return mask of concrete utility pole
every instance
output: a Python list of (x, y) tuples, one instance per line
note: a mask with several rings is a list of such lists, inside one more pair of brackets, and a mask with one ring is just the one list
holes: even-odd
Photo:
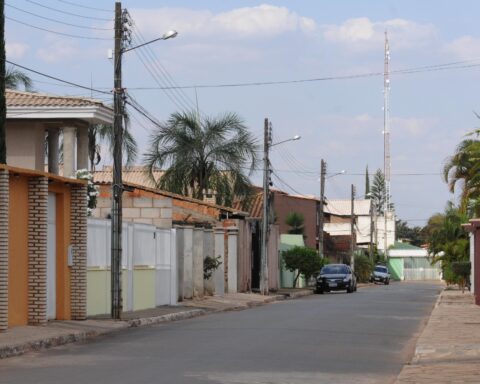
[(323, 232), (324, 224), (324, 200), (325, 186), (326, 168), (327, 166), (325, 161), (321, 158), (320, 169), (320, 195), (319, 206), (319, 210), (318, 241), (318, 251), (320, 256), (323, 257), (324, 249), (324, 230)]
[(370, 239), (369, 254), (369, 258), (372, 262), (373, 260), (373, 240), (374, 224), (373, 217), (374, 211), (373, 207), (374, 207), (373, 199), (370, 198), (370, 212), (369, 210), (370, 216)]
[(350, 265), (352, 270), (354, 270), (354, 264), (355, 238), (355, 216), (354, 209), (355, 191), (355, 187), (352, 183), (351, 188), (351, 246)]
[(123, 190), (122, 173), (122, 152), (123, 130), (124, 104), (124, 91), (122, 87), (122, 54), (124, 31), (124, 23), (121, 2), (115, 2), (115, 41), (114, 64), (114, 113), (113, 132), (114, 136), (113, 151), (113, 169), (111, 223), (111, 318), (120, 320), (123, 308), (121, 284), (122, 264), (122, 194)]
[(264, 168), (263, 191), (263, 208), (262, 231), (261, 256), (261, 267), (260, 290), (263, 295), (268, 295), (269, 291), (268, 268), (268, 248), (269, 218), (269, 197), (270, 175), (269, 148), (272, 140), (271, 127), (268, 118), (265, 118), (264, 123)]

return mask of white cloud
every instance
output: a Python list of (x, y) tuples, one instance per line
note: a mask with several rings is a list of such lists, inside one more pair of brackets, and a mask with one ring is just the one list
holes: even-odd
[(8, 59), (19, 59), (23, 57), (30, 48), (29, 45), (22, 43), (6, 43), (6, 55)]
[(228, 37), (271, 37), (285, 33), (298, 31), (306, 33), (313, 31), (316, 27), (315, 20), (300, 16), (286, 8), (265, 4), (259, 6), (238, 8), (230, 11), (215, 14), (209, 11), (198, 11), (182, 8), (135, 9), (131, 11), (133, 17), (137, 22), (138, 27), (143, 31), (149, 34), (162, 35), (166, 30), (173, 29), (178, 30), (180, 35), (193, 35), (198, 37), (230, 35)]
[(465, 35), (445, 45), (444, 51), (449, 54), (462, 59), (467, 59), (476, 58), (480, 57), (480, 39), (475, 38), (469, 35)]
[(348, 19), (342, 25), (328, 25), (324, 27), (323, 35), (328, 42), (340, 44), (353, 51), (360, 51), (374, 49), (383, 46), (384, 36), (385, 31), (388, 31), (389, 38), (391, 46), (397, 49), (409, 49), (424, 46), (433, 40), (436, 36), (436, 30), (434, 26), (430, 24), (421, 24), (411, 21), (403, 19), (394, 19), (383, 21), (375, 22), (366, 17)]
[(65, 41), (52, 40), (48, 45), (48, 47), (38, 49), (37, 54), (39, 58), (48, 63), (54, 63), (59, 62), (70, 61), (73, 59), (78, 58), (82, 51), (80, 51), (72, 45), (66, 44)]

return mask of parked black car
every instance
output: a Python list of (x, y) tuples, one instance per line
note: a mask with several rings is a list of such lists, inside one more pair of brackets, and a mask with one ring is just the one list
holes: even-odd
[(345, 290), (349, 293), (356, 291), (357, 287), (356, 278), (350, 267), (345, 264), (326, 264), (321, 270), (316, 280), (316, 286), (315, 293), (323, 294), (325, 292)]
[(386, 285), (388, 285), (390, 280), (390, 275), (389, 271), (387, 267), (383, 265), (376, 265), (373, 272), (372, 273), (370, 281), (376, 283), (382, 283)]

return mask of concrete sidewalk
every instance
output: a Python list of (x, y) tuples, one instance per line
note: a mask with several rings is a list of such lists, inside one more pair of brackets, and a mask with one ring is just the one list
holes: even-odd
[(405, 365), (397, 379), (396, 383), (480, 383), (480, 307), (474, 304), (473, 295), (467, 292), (463, 294), (458, 290), (444, 290), (440, 295), (427, 324), (417, 341), (415, 354), (410, 364)]
[(309, 289), (282, 289), (276, 295), (265, 296), (254, 294), (239, 293), (220, 296), (207, 296), (201, 299), (190, 300), (182, 302), (177, 306), (166, 306), (139, 311), (125, 312), (121, 321), (115, 321), (103, 316), (96, 316), (84, 321), (51, 321), (45, 326), (25, 326), (12, 328), (0, 334), (0, 359), (23, 354), (32, 351), (36, 351), (74, 342), (89, 340), (100, 335), (109, 334), (130, 328), (186, 319), (212, 313), (236, 310), (241, 310), (285, 299), (302, 297), (314, 293)]

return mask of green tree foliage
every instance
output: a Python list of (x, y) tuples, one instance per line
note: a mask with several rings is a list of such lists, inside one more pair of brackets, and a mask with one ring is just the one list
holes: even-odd
[(303, 234), (304, 232), (304, 216), (300, 213), (295, 212), (291, 212), (287, 214), (285, 221), (286, 224), (291, 227), (288, 232), (290, 234)]
[[(104, 142), (111, 151), (113, 157), (113, 148), (114, 138), (113, 125), (97, 124), (89, 126), (88, 139), (89, 137), (88, 147), (89, 153), (90, 169), (94, 170), (95, 166), (101, 161), (101, 143)], [(123, 133), (122, 148), (123, 153), (122, 154), (126, 164), (132, 164), (137, 157), (138, 151), (137, 143), (130, 130), (129, 118), (126, 118), (125, 121)]]
[(418, 226), (410, 227), (407, 222), (400, 220), (396, 220), (396, 232), (395, 230), (397, 240), (402, 239), (408, 240), (409, 243), (415, 246), (421, 246), (424, 242), (424, 233), (423, 228)]
[[(385, 178), (383, 173), (379, 168), (375, 173), (371, 188), (370, 189), (370, 195), (374, 205), (377, 215), (383, 215), (386, 198)], [(393, 209), (393, 203), (389, 203), (389, 209)]]
[(245, 169), (250, 169), (250, 174), (254, 169), (256, 164), (258, 147), (256, 141), (240, 118), (235, 113), (228, 113), (218, 118), (199, 118), (195, 112), (175, 113), (151, 135), (151, 145), (144, 158), (145, 164), (152, 179), (154, 168), (165, 169), (165, 173), (158, 182), (158, 187), (170, 191), (203, 200), (204, 193), (209, 190), (215, 191), (217, 203), (224, 205), (231, 206), (234, 197), (246, 197), (250, 194), (251, 185)]
[(460, 287), (461, 287), (462, 291), (464, 294), (465, 286), (469, 280), (470, 275), (471, 271), (471, 263), (468, 261), (456, 261), (451, 263), (451, 267), (453, 272), (458, 278)]
[(428, 242), (429, 252), (432, 256), (432, 264), (442, 262), (442, 269), (444, 273), (444, 278), (449, 277), (450, 270), (454, 275), (455, 273), (451, 268), (453, 262), (469, 261), (469, 240), (468, 233), (460, 226), (468, 221), (467, 215), (451, 203), (446, 206), (445, 212), (442, 216), (434, 215), (429, 221), (425, 229), (427, 244)]
[(291, 249), (283, 252), (283, 259), (286, 269), (296, 274), (293, 283), (294, 288), (300, 275), (302, 275), (308, 280), (312, 276), (317, 274), (325, 263), (325, 259), (322, 259), (315, 249), (306, 247), (296, 246)]
[(211, 278), (215, 270), (217, 270), (220, 265), (222, 264), (221, 257), (222, 256), (218, 256), (216, 257), (206, 256), (204, 260), (204, 264), (203, 271), (204, 280), (207, 280)]
[(359, 282), (368, 282), (372, 273), (374, 266), (372, 262), (367, 256), (362, 253), (363, 254), (356, 254), (354, 263), (355, 273)]
[(10, 89), (19, 89), (22, 85), (25, 90), (30, 91), (33, 87), (33, 83), (31, 79), (28, 75), (21, 71), (13, 67), (7, 67), (5, 73), (5, 88)]
[(462, 141), (457, 147), (454, 154), (446, 160), (443, 170), (443, 177), (449, 188), (452, 193), (460, 192), (459, 208), (462, 213), (466, 213), (470, 217), (479, 217), (480, 212), (480, 139), (479, 141), (480, 129), (469, 134), (470, 137)]

